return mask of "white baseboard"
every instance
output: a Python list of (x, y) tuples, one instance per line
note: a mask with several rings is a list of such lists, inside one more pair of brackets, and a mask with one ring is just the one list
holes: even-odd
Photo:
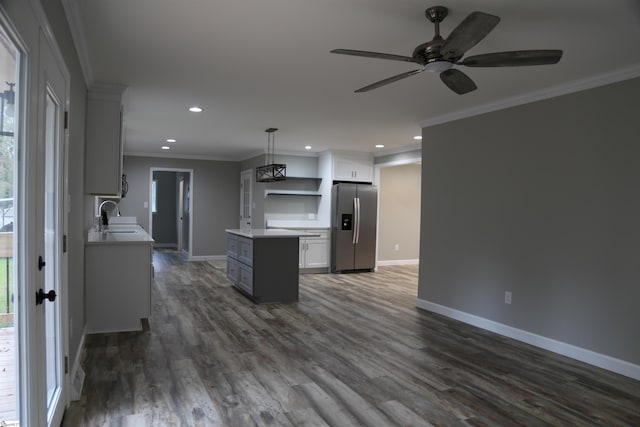
[(84, 348), (85, 339), (86, 335), (86, 328), (83, 332), (79, 346), (76, 355), (75, 355), (71, 371), (70, 379), (71, 391), (70, 389), (71, 397), (70, 395), (72, 401), (76, 401), (80, 400), (81, 395), (83, 387), (85, 377), (85, 373), (80, 364), (81, 358)]
[(424, 310), (433, 312), (513, 339), (592, 365), (635, 379), (640, 381), (640, 365), (636, 365), (626, 361), (592, 351), (506, 325), (471, 314), (421, 299), (417, 299), (416, 307)]
[(384, 266), (403, 265), (418, 265), (419, 263), (419, 259), (405, 259), (403, 260), (378, 260), (377, 262), (377, 266)]
[(214, 261), (219, 260), (223, 261), (226, 260), (226, 255), (215, 255), (211, 256), (189, 256), (189, 261)]

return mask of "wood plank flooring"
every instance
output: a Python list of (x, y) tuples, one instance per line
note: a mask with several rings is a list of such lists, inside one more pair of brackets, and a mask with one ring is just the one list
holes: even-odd
[(83, 361), (86, 377), (82, 398), (67, 410), (63, 426), (484, 426), (640, 426), (640, 382), (599, 369), (415, 308), (418, 266), (381, 267), (378, 272), (342, 275), (301, 275), (299, 303), (255, 305), (231, 287), (218, 263), (184, 262), (179, 254), (165, 250), (154, 252), (155, 282), (152, 292), (153, 310), (150, 332), (88, 335)]

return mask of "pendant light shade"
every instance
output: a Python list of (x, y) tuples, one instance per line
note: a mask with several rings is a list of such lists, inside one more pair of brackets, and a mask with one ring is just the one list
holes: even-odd
[(286, 179), (286, 164), (276, 163), (274, 161), (275, 135), (273, 134), (279, 129), (275, 128), (269, 128), (264, 131), (268, 133), (268, 141), (267, 152), (265, 158), (265, 165), (256, 168), (256, 182), (266, 182), (281, 181)]

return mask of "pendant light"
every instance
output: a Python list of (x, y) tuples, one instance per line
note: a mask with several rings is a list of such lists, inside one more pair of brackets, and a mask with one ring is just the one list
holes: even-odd
[(264, 131), (268, 134), (268, 139), (267, 152), (265, 156), (265, 165), (256, 168), (256, 182), (266, 182), (281, 181), (286, 179), (286, 164), (274, 163), (275, 133), (278, 129), (276, 128), (269, 128)]

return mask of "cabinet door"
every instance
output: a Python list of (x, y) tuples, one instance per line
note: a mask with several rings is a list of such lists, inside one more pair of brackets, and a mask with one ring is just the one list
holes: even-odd
[(333, 180), (342, 181), (364, 182), (373, 183), (373, 161), (370, 159), (361, 159), (346, 157), (335, 157), (333, 164)]
[(354, 180), (360, 182), (366, 182), (370, 183), (373, 182), (373, 165), (371, 161), (363, 160), (354, 160), (353, 163), (354, 175)]
[(351, 181), (355, 179), (354, 172), (353, 163), (351, 159), (336, 157), (333, 164), (333, 179), (336, 180)]
[(328, 239), (308, 239), (306, 249), (306, 258), (305, 267), (309, 268), (328, 267)]
[(121, 98), (124, 88), (119, 86), (100, 86), (90, 90), (88, 95), (86, 124), (87, 130), (85, 161), (85, 193), (100, 195), (106, 195), (119, 197), (121, 193), (122, 173), (122, 121)]
[(238, 254), (238, 258), (240, 262), (245, 264), (248, 266), (253, 266), (253, 240), (247, 238), (239, 237), (238, 240), (238, 246), (239, 250)]
[(304, 268), (306, 265), (305, 259), (306, 255), (306, 243), (307, 243), (306, 239), (301, 237), (300, 239), (299, 237), (299, 252), (298, 259), (299, 263), (298, 264), (299, 268)]

